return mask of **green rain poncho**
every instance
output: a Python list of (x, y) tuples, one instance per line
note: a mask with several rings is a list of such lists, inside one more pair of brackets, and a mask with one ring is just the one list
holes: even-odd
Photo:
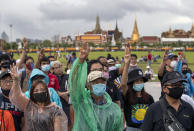
[(69, 80), (70, 90), (70, 95), (75, 115), (75, 120), (74, 124), (73, 131), (122, 131), (123, 129), (123, 120), (122, 113), (120, 108), (117, 104), (113, 103), (109, 95), (106, 92), (104, 96), (106, 100), (106, 104), (102, 105), (98, 105), (94, 104), (89, 91), (85, 88), (87, 77), (87, 63), (85, 62), (82, 64), (80, 64), (78, 58), (74, 63), (72, 68), (71, 71)]

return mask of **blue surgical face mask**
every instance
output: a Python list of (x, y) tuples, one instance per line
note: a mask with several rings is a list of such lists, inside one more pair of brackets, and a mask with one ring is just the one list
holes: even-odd
[(50, 64), (51, 68), (54, 61), (51, 61)]
[(116, 68), (120, 68), (121, 66), (121, 64), (116, 64), (115, 66)]
[(134, 84), (133, 86), (133, 90), (137, 91), (141, 91), (144, 87), (144, 83), (140, 84)]
[(47, 72), (49, 72), (50, 68), (50, 64), (46, 64), (46, 65), (41, 66), (42, 71)]
[(96, 96), (100, 96), (104, 95), (104, 94), (106, 91), (106, 85), (104, 84), (94, 84), (96, 85), (92, 85), (93, 92)]

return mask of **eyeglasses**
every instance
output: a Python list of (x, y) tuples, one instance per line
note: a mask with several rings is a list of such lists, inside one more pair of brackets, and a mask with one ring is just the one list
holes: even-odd
[(1, 82), (5, 84), (6, 83), (13, 83), (13, 80), (1, 80)]
[(100, 69), (94, 69), (90, 71), (103, 71), (103, 68), (98, 68)]

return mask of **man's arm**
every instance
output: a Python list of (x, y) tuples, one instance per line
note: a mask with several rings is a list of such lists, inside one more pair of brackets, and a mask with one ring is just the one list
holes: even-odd
[(128, 70), (131, 57), (131, 55), (128, 47), (126, 47), (125, 50), (125, 55), (124, 60), (125, 64), (124, 69), (122, 76), (121, 85), (123, 91), (123, 95), (125, 96), (127, 92), (128, 88), (127, 84), (128, 78)]
[(26, 50), (28, 43), (26, 38), (24, 38), (23, 41), (23, 46), (22, 55), (21, 55), (19, 63), (15, 65), (18, 67), (18, 69), (23, 68), (21, 66), (24, 62), (27, 54)]
[(163, 58), (163, 59), (158, 70), (158, 75), (159, 77), (163, 76), (164, 69), (166, 60), (167, 60), (168, 54), (168, 50), (166, 50), (164, 55)]
[(44, 55), (44, 49), (41, 49), (40, 54), (39, 52), (37, 63), (36, 61), (35, 68), (41, 69), (39, 68), (41, 68), (41, 64), (40, 61)]
[(88, 43), (84, 43), (83, 46), (83, 47), (79, 55), (79, 58), (75, 60), (75, 61), (71, 70), (69, 78), (69, 83), (68, 81), (70, 88), (70, 95), (71, 99), (74, 109), (74, 110), (78, 108), (75, 107), (79, 106), (81, 100), (84, 99), (86, 93), (85, 84), (86, 86), (87, 74), (87, 64), (85, 60), (88, 55), (89, 51)]

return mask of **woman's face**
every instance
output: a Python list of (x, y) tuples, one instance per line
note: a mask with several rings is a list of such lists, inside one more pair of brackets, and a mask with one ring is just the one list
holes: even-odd
[(46, 90), (44, 86), (42, 86), (44, 85), (40, 83), (34, 88), (33, 93), (33, 94), (36, 93), (46, 92)]
[(142, 80), (144, 79), (141, 78), (137, 79), (135, 82), (134, 80), (134, 85), (137, 84), (141, 84), (145, 82)]
[(187, 65), (183, 65), (182, 67), (182, 71), (185, 70), (189, 69), (188, 68), (188, 66)]

